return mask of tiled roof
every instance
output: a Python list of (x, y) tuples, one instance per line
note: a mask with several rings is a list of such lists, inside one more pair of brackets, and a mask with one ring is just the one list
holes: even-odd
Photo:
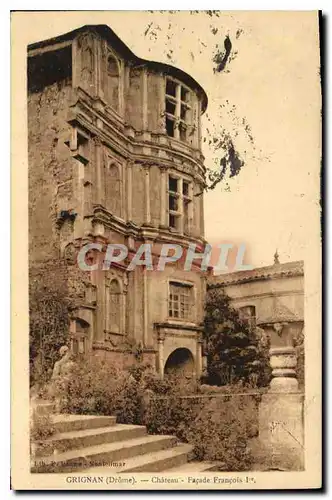
[(246, 271), (240, 271), (212, 276), (209, 281), (209, 287), (216, 287), (254, 281), (271, 279), (283, 277), (302, 276), (304, 275), (304, 261), (294, 261), (291, 262), (262, 267)]

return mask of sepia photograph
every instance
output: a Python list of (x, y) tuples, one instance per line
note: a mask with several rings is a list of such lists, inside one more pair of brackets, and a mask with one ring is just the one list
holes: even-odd
[(13, 251), (27, 251), (13, 285), (12, 376), (12, 487), (16, 489), (220, 489), (321, 488), (321, 227), (320, 180), (322, 151), (320, 30), (322, 21), (319, 11), (145, 11), (12, 11), (12, 91), (18, 97), (12, 105), (13, 175)]

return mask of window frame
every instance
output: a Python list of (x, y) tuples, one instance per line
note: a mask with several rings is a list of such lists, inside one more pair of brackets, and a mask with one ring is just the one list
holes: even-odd
[[(192, 92), (190, 88), (181, 82), (171, 77), (167, 76), (165, 86), (165, 123), (167, 135), (182, 142), (188, 142), (188, 136), (189, 128), (192, 127)], [(175, 86), (175, 95), (167, 94), (167, 83), (172, 82)], [(167, 122), (173, 122), (173, 135), (168, 134)], [(170, 103), (175, 106), (174, 114), (167, 111), (167, 103)], [(182, 92), (184, 90), (188, 100), (182, 100)], [(182, 111), (185, 110), (185, 114), (182, 118)], [(184, 136), (180, 134), (184, 132)]]
[[(183, 322), (194, 323), (190, 320), (192, 316), (192, 310), (194, 306), (196, 297), (195, 284), (192, 282), (182, 280), (178, 280), (170, 279), (168, 282), (168, 291), (167, 302), (167, 316), (169, 320)], [(178, 287), (179, 289), (188, 290), (187, 301), (187, 314), (181, 315), (181, 306), (186, 304), (181, 298), (181, 294), (179, 292), (179, 298), (175, 301), (171, 300), (171, 295), (175, 295), (174, 293), (172, 294), (172, 287)], [(173, 315), (174, 310), (172, 306), (175, 302), (179, 306), (175, 309), (179, 312), (178, 316)]]
[[(171, 171), (168, 173), (167, 194), (168, 206), (167, 210), (168, 216), (168, 225), (172, 230), (180, 233), (189, 234), (190, 232), (190, 218), (189, 209), (190, 204), (193, 203), (193, 186), (194, 188), (193, 180), (186, 176)], [(177, 179), (177, 191), (170, 190), (170, 179)], [(170, 208), (170, 198), (177, 200), (177, 209), (175, 210)], [(188, 184), (188, 189), (187, 194), (183, 194), (183, 185)], [(170, 220), (173, 216), (177, 222), (176, 226), (171, 225)], [(185, 210), (185, 206), (189, 208)]]

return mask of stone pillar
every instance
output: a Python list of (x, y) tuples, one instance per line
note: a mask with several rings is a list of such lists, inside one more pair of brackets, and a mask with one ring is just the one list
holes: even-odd
[(270, 349), (270, 365), (272, 369), (272, 378), (269, 391), (272, 392), (278, 392), (285, 393), (298, 391), (298, 382), (296, 378), (296, 366), (297, 362), (295, 348), (288, 346), (276, 347)]
[(164, 377), (164, 341), (165, 337), (163, 333), (162, 332), (158, 332), (158, 369), (161, 379), (165, 378)]
[[(277, 347), (272, 345), (270, 351), (270, 363), (272, 370), (272, 378), (268, 393), (263, 395), (259, 410), (259, 439), (264, 458), (263, 462), (266, 469), (275, 469), (298, 470), (303, 469), (304, 463), (304, 452), (303, 405), (304, 395), (298, 392), (298, 383), (296, 377), (296, 356), (295, 349), (288, 345), (281, 345)], [(273, 328), (282, 341), (282, 334), (285, 324), (275, 323)]]

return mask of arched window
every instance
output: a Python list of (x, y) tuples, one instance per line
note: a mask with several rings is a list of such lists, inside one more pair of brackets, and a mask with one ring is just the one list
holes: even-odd
[(119, 111), (119, 66), (118, 62), (114, 56), (109, 55), (107, 61), (107, 91), (108, 99), (110, 106), (114, 108), (117, 111)]
[(113, 214), (121, 217), (121, 205), (122, 201), (121, 196), (121, 181), (120, 166), (114, 163), (112, 163), (105, 167), (107, 170), (105, 178), (105, 184), (106, 208)]
[(106, 287), (106, 332), (109, 334), (113, 333), (120, 334), (122, 333), (121, 323), (122, 317), (122, 297), (121, 288), (119, 283), (117, 279), (113, 279)]

